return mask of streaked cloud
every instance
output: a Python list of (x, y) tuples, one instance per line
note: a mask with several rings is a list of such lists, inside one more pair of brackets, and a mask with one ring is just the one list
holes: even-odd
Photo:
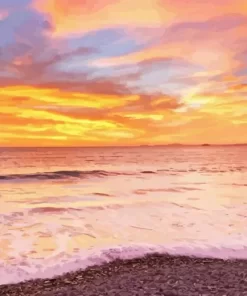
[(247, 88), (247, 6), (244, 0), (195, 1), (185, 2), (178, 0), (147, 0), (143, 1), (121, 0), (117, 1), (109, 0), (90, 1), (72, 0), (1, 0), (0, 8), (0, 145), (35, 146), (42, 141), (42, 145), (94, 145), (157, 144), (177, 142), (186, 143), (230, 143), (247, 142), (247, 102), (246, 98)]

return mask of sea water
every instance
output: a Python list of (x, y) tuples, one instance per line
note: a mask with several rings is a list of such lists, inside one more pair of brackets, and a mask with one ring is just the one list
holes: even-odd
[(247, 258), (247, 146), (211, 146), (207, 147), (180, 146), (176, 147), (128, 147), (82, 148), (0, 148), (0, 284), (14, 283), (33, 278), (45, 278), (119, 258), (131, 258), (154, 252), (225, 258)]

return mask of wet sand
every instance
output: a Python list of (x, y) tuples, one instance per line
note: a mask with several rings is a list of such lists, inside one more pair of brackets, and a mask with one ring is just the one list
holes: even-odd
[(176, 296), (206, 296), (210, 295), (223, 296), (247, 296), (247, 260), (227, 260), (203, 258), (195, 258), (184, 256), (174, 256), (153, 254), (142, 258), (127, 260), (118, 260), (99, 266), (95, 266), (51, 279), (34, 280), (16, 284), (0, 286), (0, 296), (32, 296), (36, 295), (45, 296), (98, 296), (102, 295), (117, 296), (151, 295)]

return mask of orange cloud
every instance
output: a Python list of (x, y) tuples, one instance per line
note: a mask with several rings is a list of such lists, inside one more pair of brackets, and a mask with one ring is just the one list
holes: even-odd
[[(66, 0), (34, 0), (33, 7), (38, 11), (48, 15), (52, 18), (55, 29), (53, 34), (57, 36), (62, 36), (70, 34), (81, 33), (91, 30), (106, 28), (114, 26), (131, 25), (135, 26), (146, 25), (156, 26), (161, 24), (164, 22), (163, 15), (160, 14), (158, 4), (156, 0), (144, 0), (146, 1), (138, 0), (134, 1), (130, 0), (122, 0), (118, 1), (112, 0), (102, 0), (95, 2), (90, 1), (72, 0), (69, 2)], [(168, 11), (165, 15), (167, 20), (172, 17)]]
[[(1, 124), (2, 128), (0, 135), (4, 140), (1, 144), (15, 142), (21, 144), (21, 136), (25, 138), (22, 145), (34, 145), (39, 140), (57, 146), (66, 144), (73, 145), (106, 145), (115, 144), (124, 145), (128, 139), (134, 140), (133, 144), (151, 143), (155, 144), (176, 142), (193, 143), (200, 143), (202, 138), (206, 141), (215, 143), (242, 142), (244, 129), (246, 125), (247, 112), (242, 107), (247, 104), (240, 97), (224, 96), (203, 95), (199, 93), (181, 103), (175, 98), (159, 95), (148, 97), (135, 95), (133, 98), (120, 96), (111, 101), (119, 104), (111, 104), (101, 96), (96, 100), (92, 99), (93, 104), (89, 104), (90, 99), (86, 95), (80, 94), (79, 100), (69, 100), (69, 98), (78, 94), (40, 88), (28, 87), (9, 87), (2, 90), (0, 103), (1, 107)], [(193, 108), (193, 102), (200, 104), (200, 108)], [(233, 132), (229, 142), (229, 131)], [(219, 132), (222, 134), (219, 139)]]
[(238, 13), (243, 14), (247, 14), (247, 6), (245, 0), (219, 0), (215, 1), (193, 0), (188, 1), (174, 0), (158, 0), (160, 7), (160, 13), (164, 12), (169, 11), (174, 14), (174, 20), (179, 22), (188, 21), (204, 21), (217, 16)]
[[(50, 16), (53, 21), (55, 29), (54, 34), (58, 36), (86, 32), (84, 31), (123, 25), (134, 26), (160, 26), (165, 24), (167, 26), (175, 22), (208, 20), (210, 18), (225, 14), (238, 13), (247, 14), (247, 6), (245, 0), (220, 0), (216, 2), (210, 1), (201, 1), (193, 0), (189, 2), (177, 0), (147, 0), (143, 1), (139, 0), (134, 1), (130, 0), (121, 0), (117, 1), (111, 0), (100, 0), (96, 2), (89, 1), (73, 0), (69, 2), (66, 0), (34, 0), (33, 7), (37, 10)], [(83, 23), (81, 20), (83, 17)]]

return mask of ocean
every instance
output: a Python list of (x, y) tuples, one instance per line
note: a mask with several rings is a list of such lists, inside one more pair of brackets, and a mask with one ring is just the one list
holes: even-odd
[(92, 265), (111, 261), (117, 258), (132, 258), (154, 252), (222, 258), (247, 258), (247, 146), (212, 146), (206, 147), (186, 146), (168, 147), (64, 148), (0, 148), (0, 284), (15, 283), (28, 279), (51, 277)]

